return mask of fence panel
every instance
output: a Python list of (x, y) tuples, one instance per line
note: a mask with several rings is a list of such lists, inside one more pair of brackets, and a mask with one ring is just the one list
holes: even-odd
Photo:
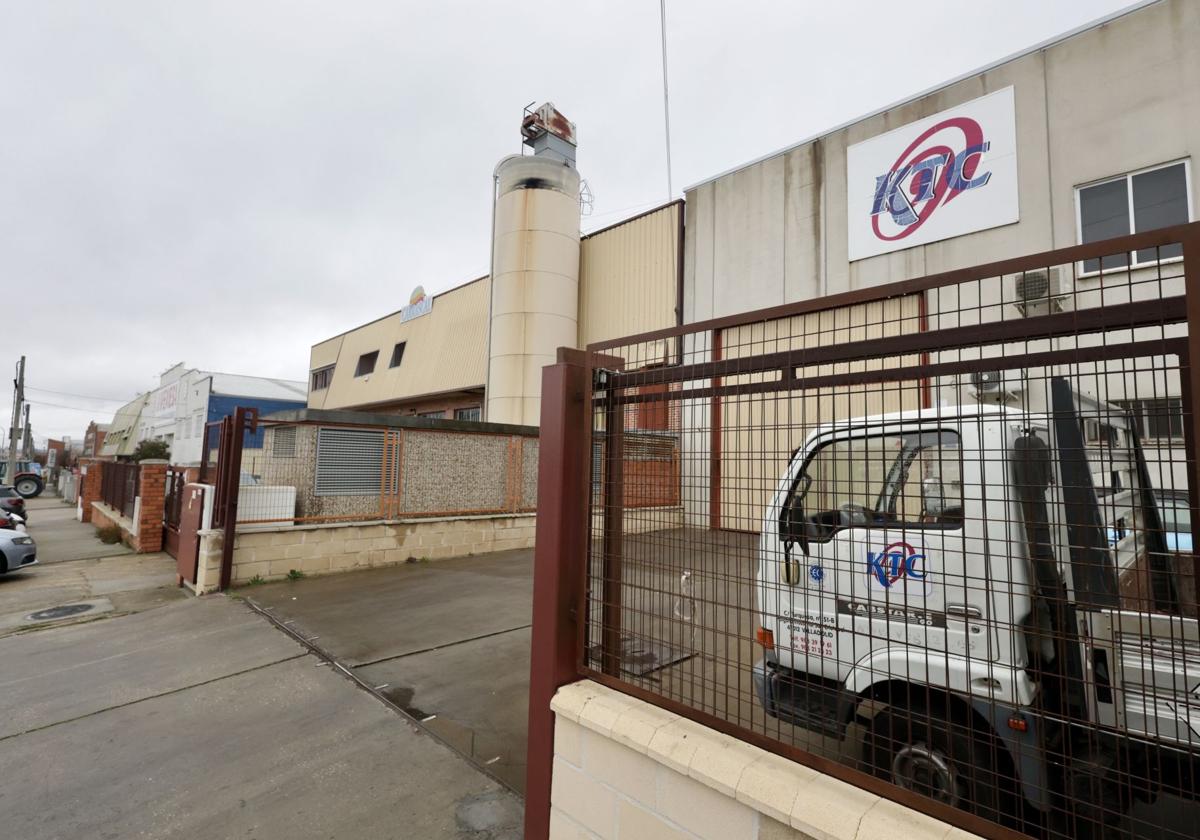
[[(1197, 484), (1195, 391), (1200, 363), (1187, 335), (1200, 317), (1200, 224), (1044, 254), (590, 346), (620, 361), (593, 379), (591, 532), (582, 674), (984, 835), (1193, 837), (1200, 810), (1200, 635), (1197, 604)], [(641, 459), (656, 446), (636, 434), (630, 418), (665, 418), (676, 453), (649, 470)], [(661, 513), (674, 500), (679, 516)]]
[(127, 518), (132, 518), (139, 489), (140, 466), (135, 463), (108, 462), (103, 464), (101, 482), (101, 497), (104, 502)]

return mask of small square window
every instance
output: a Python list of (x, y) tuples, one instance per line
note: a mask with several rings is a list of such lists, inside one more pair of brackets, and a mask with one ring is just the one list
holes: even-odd
[(406, 342), (400, 342), (395, 344), (389, 365), (389, 368), (393, 368), (398, 367), (401, 363), (403, 358), (406, 345)]
[(374, 351), (362, 354), (359, 358), (356, 366), (355, 377), (359, 377), (370, 374), (374, 371), (379, 355), (379, 351)]
[(481, 409), (478, 405), (472, 407), (455, 409), (454, 414), (454, 419), (462, 421), (479, 421), (481, 416)]

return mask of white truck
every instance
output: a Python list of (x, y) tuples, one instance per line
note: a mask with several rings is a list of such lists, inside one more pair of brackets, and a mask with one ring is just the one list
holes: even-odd
[(1017, 813), (1045, 824), (1064, 815), (1084, 825), (1113, 824), (1137, 799), (1151, 800), (1161, 791), (1195, 795), (1200, 779), (1200, 649), (1191, 556), (1168, 551), (1137, 433), (1120, 409), (1082, 397), (1063, 376), (1048, 380), (1049, 411), (1038, 414), (986, 405), (945, 407), (839, 422), (819, 428), (796, 450), (764, 516), (755, 588), (765, 656), (754, 668), (755, 688), (769, 716), (844, 739), (852, 722), (863, 726), (862, 760), (877, 776), (942, 802), (1010, 824)]

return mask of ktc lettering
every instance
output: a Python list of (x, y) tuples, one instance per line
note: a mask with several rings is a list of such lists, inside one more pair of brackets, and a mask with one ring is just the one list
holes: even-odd
[(884, 588), (891, 588), (897, 581), (907, 578), (922, 582), (926, 581), (925, 556), (908, 544), (901, 541), (888, 546), (878, 553), (867, 552), (867, 565), (868, 577), (872, 578)]
[[(938, 123), (921, 134), (900, 155), (889, 171), (877, 177), (871, 212), (873, 233), (881, 240), (893, 241), (905, 238), (920, 228), (940, 206), (947, 204), (963, 192), (985, 186), (991, 178), (991, 172), (979, 172), (982, 156), (991, 147), (977, 121), (966, 117), (953, 117)], [(900, 230), (894, 233), (885, 233), (880, 227), (880, 219), (885, 213)], [(945, 143), (961, 139), (962, 144), (957, 152)], [(949, 133), (927, 146), (922, 145), (943, 132)]]

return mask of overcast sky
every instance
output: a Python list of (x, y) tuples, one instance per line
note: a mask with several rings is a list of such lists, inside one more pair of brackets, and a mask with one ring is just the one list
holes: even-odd
[[(90, 418), (106, 422), (119, 404), (157, 385), (157, 375), (175, 363), (224, 372), (305, 379), (310, 344), (404, 306), (415, 284), (437, 292), (487, 272), (491, 172), (500, 156), (518, 151), (522, 106), (550, 99), (579, 126), (579, 166), (596, 196), (587, 231), (666, 200), (658, 0), (523, 2), (234, 0), (230, 2), (0, 1), (0, 270), (8, 296), (9, 338), (0, 354), (0, 412), (12, 401), (7, 372), (24, 351), (36, 437), (81, 436)], [(667, 25), (675, 190), (1127, 6), (1129, 0), (1007, 0), (1003, 3), (869, 0), (842, 3), (669, 0)]]

